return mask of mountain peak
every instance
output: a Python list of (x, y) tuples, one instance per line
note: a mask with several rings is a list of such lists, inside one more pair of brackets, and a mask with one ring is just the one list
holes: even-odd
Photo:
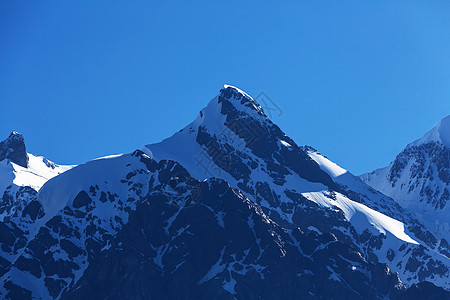
[(0, 161), (6, 159), (10, 160), (16, 164), (26, 168), (28, 167), (28, 156), (26, 150), (25, 141), (23, 135), (15, 131), (13, 131), (9, 136), (9, 137), (0, 143)]
[(230, 92), (234, 94), (239, 94), (245, 97), (246, 98), (253, 100), (253, 98), (248, 94), (242, 90), (234, 86), (226, 84), (224, 84), (224, 88), (220, 90), (221, 94), (223, 91), (223, 93), (227, 92), (230, 93)]
[(450, 148), (450, 114), (444, 118), (434, 127), (429, 131), (421, 138), (408, 145), (409, 146), (417, 146), (425, 144), (432, 142), (436, 142), (440, 143), (449, 148)]
[(24, 139), (23, 135), (16, 131), (14, 131), (9, 135), (8, 139), (17, 140), (24, 140)]
[[(235, 87), (226, 84), (218, 96), (214, 97), (193, 122), (169, 138), (159, 143), (146, 145), (143, 151), (158, 161), (162, 159), (178, 161), (184, 165), (195, 178), (202, 180), (212, 177), (220, 177), (222, 173), (228, 173), (226, 180), (251, 180), (251, 174), (257, 166), (267, 165), (267, 170), (278, 185), (283, 183), (287, 174), (294, 172), (304, 180), (314, 183), (320, 183), (330, 188), (336, 185), (331, 177), (304, 151), (265, 115), (263, 108), (250, 95)], [(179, 145), (189, 145), (189, 147), (179, 147)]]
[(245, 92), (238, 88), (237, 87), (225, 84), (223, 89), (220, 90), (219, 98), (219, 102), (226, 100), (230, 101), (238, 111), (250, 113), (248, 112), (256, 112), (259, 116), (267, 117), (265, 114), (263, 109), (261, 105)]
[(440, 121), (438, 125), (439, 127), (438, 129), (441, 141), (442, 141), (442, 143), (448, 147), (450, 147), (450, 115), (447, 116)]

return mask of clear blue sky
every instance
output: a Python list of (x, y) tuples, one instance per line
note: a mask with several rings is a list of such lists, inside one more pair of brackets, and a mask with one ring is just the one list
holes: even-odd
[(450, 1), (292, 1), (223, 1), (214, 4), (210, 1), (26, 1), (1, 1), (0, 9), (0, 139), (6, 138), (13, 129), (25, 135), (29, 152), (45, 156), (58, 163), (77, 164), (103, 155), (128, 152), (169, 136), (189, 123), (225, 83), (235, 85), (254, 96), (263, 91), (284, 111), (281, 116), (273, 116), (273, 120), (300, 145), (311, 145), (344, 167), (357, 174), (387, 165), (406, 144), (422, 135), (450, 112)]

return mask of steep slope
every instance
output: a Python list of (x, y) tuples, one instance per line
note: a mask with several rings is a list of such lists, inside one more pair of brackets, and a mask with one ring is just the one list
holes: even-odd
[(8, 138), (0, 143), (0, 161), (7, 159), (24, 168), (27, 168), (28, 164), (28, 159), (27, 155), (26, 148), (23, 136), (16, 132), (12, 132)]
[[(49, 180), (39, 191), (37, 198), (24, 208), (18, 208), (15, 213), (30, 221), (17, 226), (18, 219), (7, 218), (9, 228), (26, 232), (25, 238), (19, 239), (13, 230), (2, 232), (7, 238), (2, 248), (9, 256), (0, 275), (0, 297), (9, 299), (50, 298), (60, 299), (99, 298), (125, 299), (174, 298), (272, 299), (276, 298), (335, 299), (395, 299), (419, 291), (426, 297), (441, 294), (447, 297), (450, 293), (424, 281), (449, 289), (449, 259), (438, 252), (445, 252), (433, 235), (421, 229), (422, 225), (392, 200), (367, 186), (360, 180), (332, 163), (312, 148), (298, 146), (265, 116), (263, 109), (248, 95), (234, 87), (226, 86), (208, 105), (194, 122), (165, 141), (128, 154), (107, 157), (82, 164)], [(409, 288), (405, 284), (419, 283)]]
[(431, 130), (421, 138), (409, 144), (388, 166), (360, 176), (361, 179), (369, 185), (394, 199), (404, 208), (413, 214), (420, 220), (435, 234), (444, 238), (448, 241), (450, 240), (450, 157), (450, 115), (443, 119)]
[[(1, 279), (0, 295), (4, 298), (17, 299), (41, 298), (86, 299), (178, 298), (199, 299), (221, 298), (226, 299), (322, 298), (333, 299), (379, 299), (400, 297), (410, 291), (386, 265), (365, 260), (353, 242), (340, 232), (322, 232), (314, 226), (324, 226), (327, 216), (306, 199), (299, 201), (310, 228), (283, 229), (267, 216), (260, 207), (221, 179), (195, 180), (179, 163), (163, 160), (156, 162), (139, 150), (131, 154), (93, 161), (77, 167), (49, 181), (41, 191), (40, 197), (44, 207), (51, 203), (58, 204), (60, 209), (46, 211), (39, 231), (28, 243), (25, 250)], [(351, 229), (341, 213), (331, 212), (345, 231)], [(446, 292), (432, 285), (426, 292), (426, 296)]]
[[(340, 211), (351, 225), (353, 231), (346, 233), (350, 239), (356, 240), (365, 258), (388, 263), (393, 270), (399, 272), (401, 279), (407, 283), (413, 283), (428, 279), (442, 286), (450, 287), (449, 270), (448, 245), (440, 245), (440, 241), (427, 231), (422, 229), (423, 225), (409, 215), (391, 199), (374, 190), (349, 173), (337, 168), (331, 171), (315, 161), (316, 156), (300, 147), (267, 118), (261, 106), (248, 95), (235, 87), (225, 86), (217, 97), (211, 100), (207, 107), (202, 110), (195, 121), (169, 138), (159, 143), (146, 146), (143, 151), (156, 160), (167, 159), (177, 161), (181, 164), (197, 179), (202, 180), (211, 177), (222, 178), (261, 206), (266, 214), (276, 222), (286, 228), (293, 228), (299, 225), (305, 225), (299, 203), (300, 199), (306, 199), (316, 204), (319, 211)], [(335, 224), (326, 228), (326, 232), (342, 231), (339, 225)], [(376, 246), (369, 246), (368, 239), (376, 240)], [(335, 218), (328, 218), (324, 223), (333, 224)]]
[(74, 167), (57, 165), (43, 157), (34, 155), (26, 152), (25, 142), (23, 136), (17, 132), (13, 132), (7, 139), (0, 143), (0, 259), (0, 275), (4, 273), (13, 260), (20, 254), (28, 239), (39, 227), (34, 222), (43, 214), (41, 204), (37, 201), (37, 194), (40, 188), (50, 179)]
[(7, 216), (14, 215), (16, 210), (21, 210), (29, 203), (31, 198), (35, 197), (36, 192), (51, 178), (73, 167), (74, 166), (66, 166), (58, 165), (41, 156), (36, 156), (26, 152), (26, 148), (24, 139), (22, 135), (16, 132), (12, 132), (8, 138), (0, 143), (0, 220), (2, 220)]

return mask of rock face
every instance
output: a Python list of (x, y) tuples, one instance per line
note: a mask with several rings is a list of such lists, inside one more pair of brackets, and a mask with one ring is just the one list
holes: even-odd
[(0, 161), (6, 159), (10, 160), (16, 164), (25, 168), (27, 168), (28, 164), (28, 157), (25, 144), (24, 137), (20, 134), (16, 132), (12, 132), (8, 138), (0, 143)]
[[(320, 226), (327, 217), (317, 213), (309, 228), (285, 229), (268, 217), (259, 206), (223, 180), (213, 178), (205, 181), (194, 180), (182, 166), (172, 161), (155, 161), (137, 150), (133, 154), (80, 166), (80, 173), (114, 167), (117, 172), (125, 175), (118, 183), (110, 176), (99, 177), (74, 197), (69, 197), (64, 208), (51, 218), (44, 216), (38, 233), (30, 241), (3, 277), (4, 298), (23, 299), (33, 297), (72, 299), (132, 298), (245, 299), (301, 298), (354, 299), (366, 298), (373, 299), (402, 295), (409, 290), (385, 264), (367, 261), (352, 242), (347, 240), (345, 235), (321, 232), (312, 225)], [(304, 217), (314, 213), (316, 206), (304, 198)], [(336, 212), (337, 224), (348, 227), (344, 218)], [(71, 177), (70, 171), (60, 177)], [(428, 293), (435, 293), (433, 288)]]
[[(442, 286), (448, 286), (449, 264), (448, 258), (441, 259), (442, 254), (448, 255), (448, 249), (445, 242), (428, 232), (418, 220), (413, 218), (394, 201), (366, 185), (358, 178), (330, 161), (311, 147), (300, 147), (266, 116), (261, 106), (245, 93), (235, 87), (227, 86), (200, 113), (196, 120), (169, 138), (157, 144), (147, 145), (143, 151), (156, 160), (175, 160), (186, 168), (194, 178), (203, 180), (213, 176), (227, 181), (232, 187), (240, 190), (247, 197), (261, 206), (264, 212), (274, 221), (285, 228), (295, 228), (299, 226), (310, 226), (313, 219), (337, 209), (343, 214), (342, 223), (337, 223), (338, 216), (324, 218), (316, 227), (322, 232), (331, 232), (336, 235), (342, 234), (342, 228), (351, 224), (350, 238), (355, 240), (366, 259), (387, 263), (393, 271), (398, 272), (401, 279), (406, 283), (410, 284), (429, 279)], [(300, 208), (301, 202), (316, 205), (308, 215), (303, 214)], [(415, 256), (408, 255), (412, 250)]]
[(448, 116), (422, 138), (408, 145), (395, 159), (389, 166), (360, 176), (362, 180), (376, 189), (391, 197), (407, 210), (412, 213), (427, 226), (427, 228), (437, 236), (450, 240), (450, 141), (450, 116)]
[(22, 218), (6, 218), (0, 225), (0, 239), (4, 259), (0, 259), (0, 298), (19, 299), (107, 299), (217, 299), (380, 299), (406, 297), (418, 291), (425, 297), (449, 297), (449, 260), (442, 254), (449, 246), (439, 246), (439, 240), (391, 199), (372, 189), (356, 177), (334, 164), (310, 147), (299, 147), (265, 116), (263, 109), (249, 96), (236, 88), (227, 86), (209, 104), (194, 122), (167, 140), (132, 153), (91, 161), (60, 174), (47, 182), (33, 201), (15, 212)]
[(51, 178), (73, 167), (74, 166), (60, 166), (44, 158), (26, 152), (24, 137), (20, 134), (14, 131), (8, 138), (0, 143), (0, 220), (9, 217), (17, 216), (21, 214), (25, 208), (31, 201), (36, 199), (37, 193), (44, 183)]
[[(186, 209), (173, 209), (165, 196), (157, 195), (148, 198), (130, 215), (128, 223), (119, 231), (109, 249), (103, 252), (95, 262), (89, 266), (76, 286), (62, 297), (77, 300), (83, 295), (92, 295), (93, 299), (114, 297), (121, 298), (138, 298), (142, 296), (159, 299), (166, 298), (210, 299), (219, 297), (226, 299), (240, 298), (244, 299), (307, 298), (340, 298), (344, 295), (351, 299), (359, 296), (371, 298), (390, 293), (399, 295), (404, 288), (396, 275), (391, 273), (384, 265), (367, 263), (354, 248), (340, 241), (331, 234), (321, 235), (308, 230), (304, 232), (300, 229), (285, 231), (264, 215), (261, 209), (223, 181), (214, 179), (206, 182), (196, 182), (200, 191), (197, 204)], [(160, 215), (176, 216), (171, 225)], [(373, 274), (381, 279), (371, 283), (367, 274)], [(350, 287), (344, 283), (350, 281)], [(143, 285), (146, 280), (149, 284)]]
[(0, 143), (0, 276), (4, 275), (10, 268), (11, 265), (20, 254), (30, 239), (39, 230), (39, 221), (44, 215), (44, 211), (41, 204), (37, 199), (38, 192), (42, 185), (49, 179), (71, 168), (73, 166), (59, 166), (44, 158), (27, 153), (23, 136), (14, 131), (6, 140)]

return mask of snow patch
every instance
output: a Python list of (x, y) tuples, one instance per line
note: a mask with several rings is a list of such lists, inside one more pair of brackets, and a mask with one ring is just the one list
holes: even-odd
[(348, 172), (348, 171), (344, 169), (335, 163), (331, 161), (316, 151), (309, 151), (308, 154), (311, 158), (319, 164), (320, 168), (334, 178), (342, 175)]
[(441, 143), (448, 148), (450, 148), (450, 115), (441, 120), (434, 128), (429, 131), (421, 138), (409, 144), (407, 147), (413, 146), (417, 146), (425, 144), (432, 142), (436, 142)]
[(399, 239), (408, 243), (419, 244), (419, 243), (410, 237), (405, 231), (405, 227), (403, 223), (370, 208), (360, 203), (351, 200), (345, 196), (339, 193), (335, 193), (333, 200), (326, 190), (321, 192), (316, 192), (302, 193), (306, 198), (322, 206), (329, 207), (335, 206), (342, 210), (346, 218), (354, 227), (360, 233), (367, 229), (369, 224), (376, 228), (379, 233), (385, 234), (390, 233)]

